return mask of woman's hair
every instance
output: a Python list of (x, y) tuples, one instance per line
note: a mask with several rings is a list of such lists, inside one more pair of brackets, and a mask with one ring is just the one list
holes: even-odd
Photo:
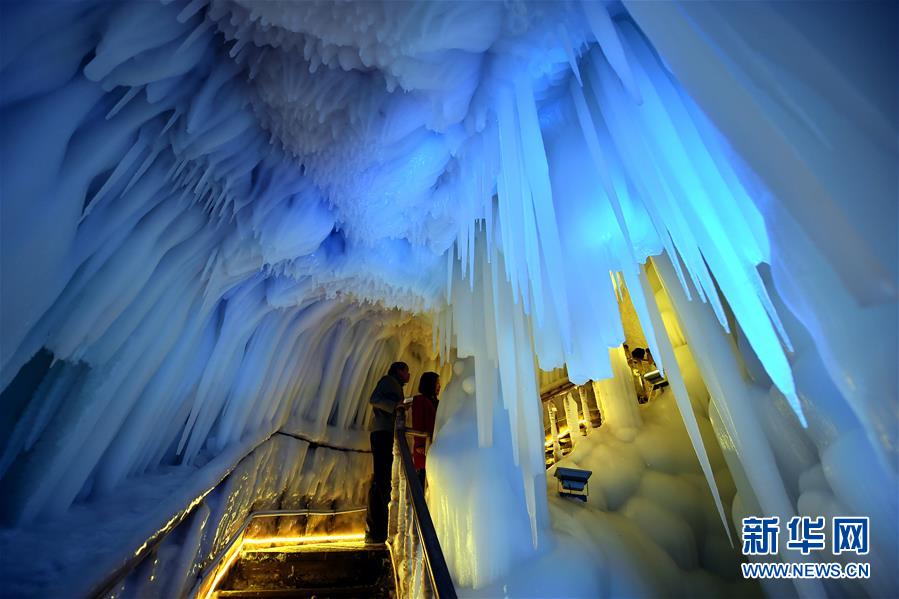
[(437, 383), (439, 379), (439, 374), (435, 372), (424, 372), (421, 376), (418, 386), (418, 391), (419, 393), (428, 397), (436, 397), (437, 393)]

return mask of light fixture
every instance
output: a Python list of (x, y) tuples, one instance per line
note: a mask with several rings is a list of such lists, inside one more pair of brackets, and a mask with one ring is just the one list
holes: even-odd
[(554, 475), (558, 480), (558, 491), (560, 496), (567, 496), (576, 498), (586, 502), (588, 493), (587, 482), (593, 471), (582, 470), (570, 468), (557, 467)]

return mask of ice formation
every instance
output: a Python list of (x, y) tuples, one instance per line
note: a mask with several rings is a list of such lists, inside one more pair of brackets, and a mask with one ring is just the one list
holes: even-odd
[[(104, 501), (74, 505), (60, 528), (58, 520), (45, 520), (33, 526), (27, 535), (0, 530), (0, 544), (4, 553), (0, 573), (8, 596), (83, 597), (98, 589), (101, 579), (134, 553), (165, 523), (185, 512), (184, 497), (191, 496), (199, 504), (162, 544), (140, 570), (111, 589), (121, 596), (178, 597), (193, 586), (195, 574), (223, 549), (251, 511), (306, 508), (322, 510), (354, 508), (364, 501), (365, 489), (354, 482), (366, 478), (371, 456), (360, 451), (339, 451), (277, 433), (267, 439), (251, 438), (199, 467), (165, 467), (125, 487)], [(48, 539), (53, 542), (52, 560), (34, 559), (47, 552)], [(65, 577), (57, 571), (64, 564)]]
[[(578, 453), (618, 435), (639, 446), (651, 427), (622, 377), (624, 329), (619, 306), (627, 303), (672, 386), (666, 397), (676, 406), (702, 475), (724, 537), (737, 514), (864, 514), (874, 521), (875, 576), (861, 585), (869, 595), (895, 596), (897, 548), (899, 414), (895, 369), (897, 351), (896, 6), (879, 4), (573, 2), (268, 2), (252, 0), (153, 0), (136, 3), (4, 2), (0, 22), (0, 388), (2, 392), (0, 487), (4, 547), (54, 545), (47, 532), (115, 505), (114, 498), (164, 472), (217, 472), (216, 460), (237, 460), (277, 430), (341, 449), (364, 449), (368, 392), (393, 359), (406, 359), (418, 373), (438, 369), (470, 417), (443, 420), (466, 456), (482, 451), (503, 480), (484, 479), (453, 509), (483, 509), (474, 499), (496, 494), (510, 504), (495, 532), (521, 540), (505, 554), (488, 531), (447, 541), (449, 561), (461, 585), (494, 589), (522, 561), (552, 547), (561, 507), (547, 503), (538, 372), (565, 366), (572, 383), (593, 382), (609, 430), (579, 441)], [(55, 570), (16, 574), (22, 582), (67, 578), (85, 569), (61, 556)], [(255, 486), (277, 495), (296, 459)], [(434, 489), (447, 491), (466, 469), (446, 464)], [(175, 486), (172, 503), (186, 507), (200, 491)], [(720, 487), (722, 451), (737, 492)], [(358, 500), (361, 480), (342, 486), (342, 501)], [(811, 582), (795, 586), (801, 595), (819, 595), (823, 587)], [(177, 508), (147, 517), (164, 524)], [(827, 593), (855, 591), (834, 581)], [(638, 523), (644, 509), (624, 513)]]
[[(642, 422), (635, 428), (610, 421), (581, 441), (558, 465), (592, 470), (588, 499), (584, 507), (558, 496), (553, 476), (547, 476), (550, 521), (544, 545), (536, 552), (516, 533), (526, 516), (505, 510), (498, 514), (491, 510), (513, 503), (507, 475), (512, 466), (495, 447), (477, 448), (472, 444), (477, 431), (473, 397), (458, 393), (458, 378), (448, 390), (448, 399), (462, 406), (450, 415), (429, 455), (429, 477), (436, 490), (430, 495), (442, 540), (462, 563), (452, 564), (469, 596), (589, 597), (608, 596), (750, 596), (759, 594), (754, 585), (739, 579), (736, 556), (731, 548), (676, 407), (666, 391), (659, 400), (638, 408)], [(713, 446), (711, 457), (728, 506), (736, 492), (720, 448)], [(474, 546), (488, 548), (489, 562), (465, 549), (467, 533), (474, 535)], [(509, 560), (512, 576), (497, 578), (488, 576), (502, 558)], [(466, 479), (480, 484), (483, 479), (491, 484), (453, 485), (454, 469), (466, 469)], [(703, 437), (710, 440), (715, 436), (707, 416), (699, 414)], [(519, 552), (512, 560), (493, 547), (507, 540), (503, 547)], [(476, 503), (478, 511), (467, 508)]]

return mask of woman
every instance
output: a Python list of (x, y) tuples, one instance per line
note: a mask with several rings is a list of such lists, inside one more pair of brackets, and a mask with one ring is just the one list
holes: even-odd
[(421, 377), (418, 387), (419, 394), (413, 398), (411, 410), (412, 416), (412, 428), (417, 432), (424, 433), (427, 438), (416, 435), (413, 439), (413, 463), (417, 472), (423, 488), (425, 484), (425, 469), (427, 448), (431, 441), (433, 436), (440, 384), (439, 375), (434, 372), (424, 372)]

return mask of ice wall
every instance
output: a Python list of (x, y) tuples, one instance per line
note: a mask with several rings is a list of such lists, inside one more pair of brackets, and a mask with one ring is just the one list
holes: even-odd
[[(64, 520), (44, 520), (28, 528), (0, 531), (0, 548), (5, 559), (0, 560), (0, 577), (4, 584), (4, 593), (11, 597), (58, 597), (85, 596), (98, 591), (109, 574), (142, 548), (147, 539), (166, 526), (172, 530), (129, 576), (108, 591), (119, 597), (180, 597), (194, 586), (198, 574), (216, 558), (252, 511), (283, 509), (339, 510), (364, 506), (371, 456), (365, 451), (341, 451), (312, 444), (280, 433), (266, 439), (252, 438), (201, 466), (163, 468), (132, 483), (115, 495), (73, 507)], [(191, 512), (173, 527), (186, 509)]]
[[(365, 429), (368, 389), (391, 361), (405, 355), (417, 371), (432, 358), (428, 329), (394, 308), (420, 308), (430, 302), (428, 258), (406, 241), (383, 240), (362, 249), (347, 237), (323, 193), (284, 152), (270, 144), (251, 107), (247, 67), (230, 59), (208, 16), (184, 5), (150, 4), (4, 5), (2, 271), (2, 387), (6, 387), (42, 346), (52, 353), (52, 362), (23, 393), (3, 395), (9, 409), (0, 468), (7, 524), (62, 513), (74, 500), (111, 494), (126, 479), (172, 463), (191, 463), (259, 431), (299, 427), (307, 437), (319, 440)], [(55, 44), (34, 46), (42, 36), (53, 36)]]

